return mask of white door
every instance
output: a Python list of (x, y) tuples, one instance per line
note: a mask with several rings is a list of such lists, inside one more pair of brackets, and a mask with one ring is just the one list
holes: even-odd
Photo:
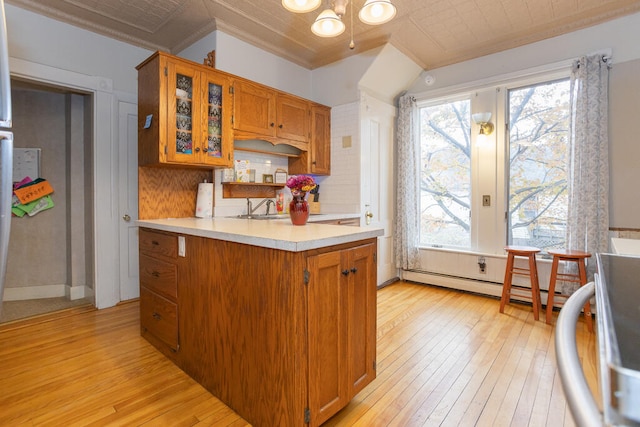
[(398, 273), (393, 258), (393, 245), (394, 185), (393, 170), (394, 154), (393, 133), (395, 118), (395, 108), (362, 93), (361, 111), (362, 183), (361, 211), (365, 216), (360, 220), (367, 224), (384, 229), (384, 235), (378, 238), (378, 286), (398, 278)]
[(139, 297), (138, 244), (138, 230), (135, 224), (138, 212), (138, 173), (137, 142), (137, 105), (125, 102), (119, 102), (119, 213), (120, 217), (119, 228), (120, 301), (123, 301)]

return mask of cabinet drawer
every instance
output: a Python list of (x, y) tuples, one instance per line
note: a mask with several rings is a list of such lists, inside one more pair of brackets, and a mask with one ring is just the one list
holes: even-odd
[(140, 229), (139, 236), (139, 246), (140, 252), (144, 252), (153, 256), (155, 255), (174, 259), (177, 258), (177, 236), (165, 234), (144, 229)]
[(150, 290), (163, 295), (168, 298), (175, 300), (177, 299), (177, 268), (175, 264), (167, 262), (142, 254), (141, 253), (139, 262), (140, 268), (140, 284)]
[(178, 313), (176, 304), (149, 290), (141, 286), (140, 293), (140, 308), (141, 326), (143, 330), (148, 332), (177, 351), (178, 347)]

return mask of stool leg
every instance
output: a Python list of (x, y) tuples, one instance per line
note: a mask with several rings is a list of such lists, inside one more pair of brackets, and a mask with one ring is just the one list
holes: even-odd
[[(593, 324), (591, 312), (590, 307), (590, 302), (588, 299), (584, 306), (584, 311), (585, 319), (587, 326), (589, 332), (593, 332)], [(586, 269), (584, 259), (580, 259), (578, 262), (579, 275), (580, 279), (580, 286), (585, 285), (587, 281), (586, 276)]]
[(535, 321), (539, 320), (539, 312), (541, 309), (540, 293), (538, 277), (537, 272), (537, 266), (535, 257), (535, 253), (529, 256), (529, 265), (531, 285), (533, 313)]
[(557, 279), (557, 273), (559, 261), (558, 257), (554, 256), (552, 261), (551, 274), (549, 286), (547, 302), (546, 311), (546, 323), (551, 324), (555, 292), (555, 288)]
[(511, 288), (513, 271), (514, 257), (513, 253), (509, 253), (508, 255), (504, 281), (501, 300), (500, 307), (500, 313), (503, 313), (505, 305), (510, 299), (510, 292)]

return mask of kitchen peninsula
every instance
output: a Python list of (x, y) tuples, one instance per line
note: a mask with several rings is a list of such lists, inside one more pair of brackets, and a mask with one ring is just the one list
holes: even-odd
[(140, 228), (141, 331), (143, 336), (181, 368), (254, 426), (285, 426), (320, 425), (345, 406), (361, 390), (375, 378), (376, 332), (376, 237), (383, 233), (380, 229), (309, 223), (304, 226), (293, 226), (289, 220), (261, 220), (226, 218), (201, 219), (179, 218), (137, 221)]

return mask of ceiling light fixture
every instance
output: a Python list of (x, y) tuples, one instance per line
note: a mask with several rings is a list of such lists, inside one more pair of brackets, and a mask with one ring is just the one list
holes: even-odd
[(312, 25), (310, 30), (319, 37), (334, 37), (343, 33), (345, 29), (345, 25), (333, 9), (326, 9), (320, 13), (320, 14)]
[[(318, 36), (323, 37), (334, 37), (343, 33), (345, 28), (342, 18), (345, 14), (349, 0), (330, 0), (330, 6), (321, 12), (311, 27), (312, 32)], [(358, 16), (363, 23), (371, 25), (379, 25), (390, 21), (396, 14), (396, 9), (390, 0), (366, 0), (359, 12)], [(291, 12), (300, 13), (305, 13), (315, 10), (320, 4), (320, 0), (282, 0), (283, 7)], [(351, 42), (349, 46), (353, 50), (353, 36), (351, 36)], [(351, 32), (353, 32), (353, 17), (351, 16)], [(353, 2), (350, 9), (353, 16)]]
[(282, 0), (282, 4), (284, 8), (292, 12), (297, 13), (305, 13), (310, 12), (318, 8), (321, 4), (321, 0)]
[(367, 0), (359, 13), (360, 20), (365, 23), (371, 25), (379, 25), (390, 21), (396, 15), (396, 9), (393, 5), (390, 0)]

